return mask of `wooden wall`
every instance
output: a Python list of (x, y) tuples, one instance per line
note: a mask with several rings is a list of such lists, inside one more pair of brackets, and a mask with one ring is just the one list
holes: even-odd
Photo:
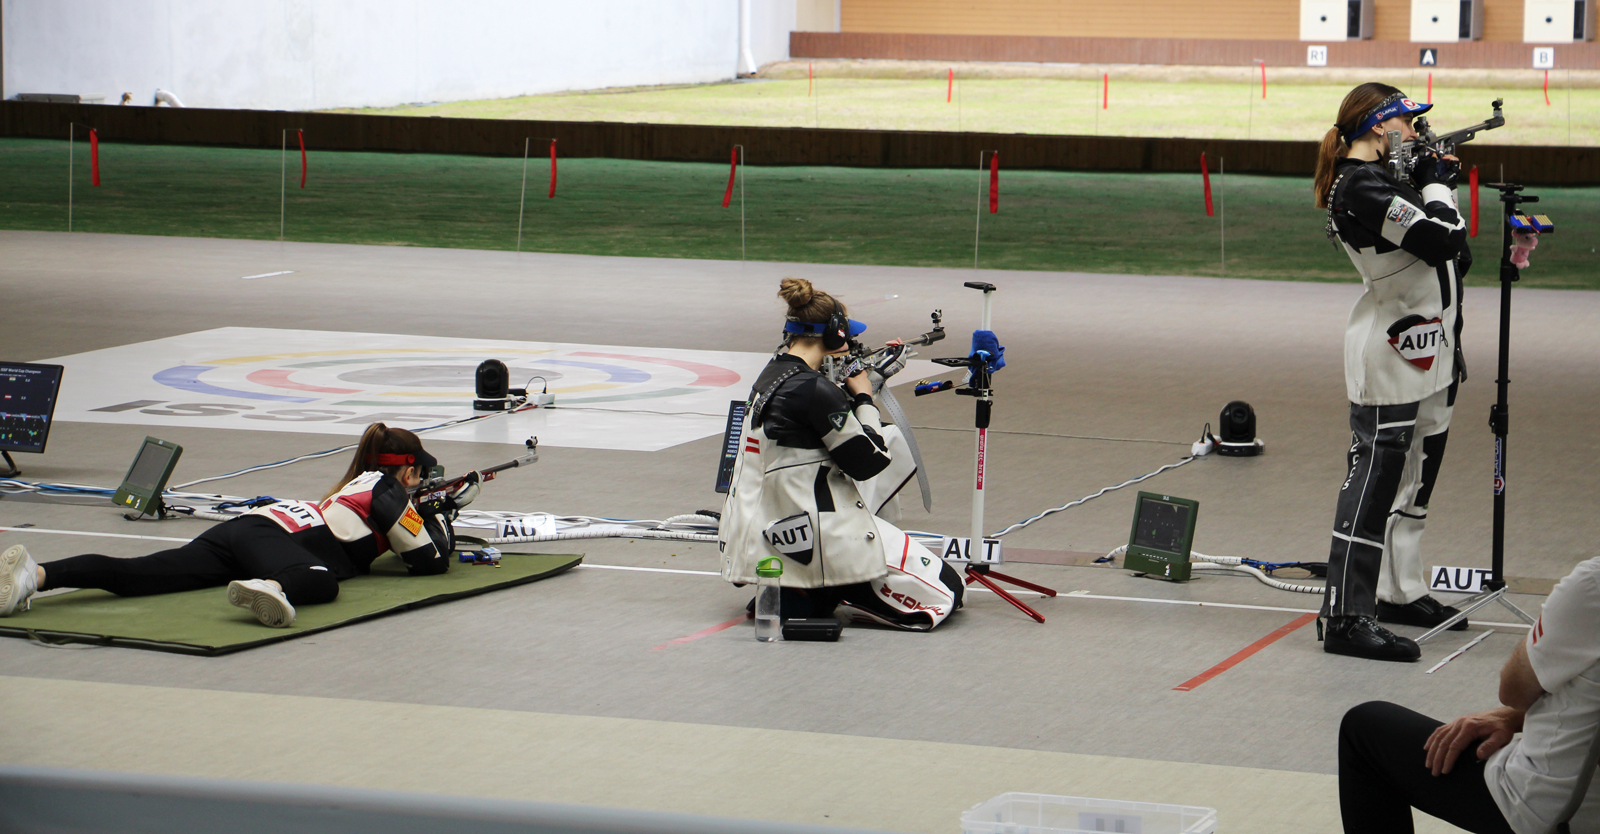
[[(1174, 38), (1294, 40), (1299, 37), (1299, 0), (1121, 0), (1115, 3), (1104, 0), (840, 0), (843, 32), (966, 35), (1017, 35), (1067, 37)], [(1521, 42), (1523, 0), (1485, 0), (1483, 40)], [(1409, 0), (1375, 0), (1375, 40), (1410, 41)]]
[[(556, 137), (560, 156), (727, 163), (730, 146), (743, 143), (751, 165), (815, 165), (918, 168), (970, 168), (981, 150), (999, 150), (1004, 168), (1090, 171), (1197, 172), (1200, 152), (1225, 160), (1229, 172), (1310, 176), (1315, 162), (1315, 142), (1178, 139), (604, 123), (548, 122), (316, 113), (74, 105), (5, 101), (0, 102), (0, 136), (65, 140), (70, 122), (97, 129), (102, 142), (215, 145), (279, 149), (283, 130), (304, 128), (307, 149), (522, 156), (525, 137)], [(1502, 164), (1508, 178), (1530, 184), (1600, 184), (1600, 148), (1494, 146), (1471, 144), (1462, 149), (1463, 160), (1497, 172)]]
[[(952, 35), (922, 34), (792, 32), (789, 52), (795, 58), (820, 58), (1128, 64), (1248, 66), (1259, 58), (1271, 66), (1305, 66), (1306, 44), (1297, 40), (1270, 40)], [(1509, 41), (1435, 44), (1440, 68), (1482, 68), (1531, 69), (1531, 45)], [(1328, 43), (1330, 67), (1417, 67), (1420, 45), (1401, 41), (1371, 40)], [(1558, 69), (1600, 69), (1600, 43), (1554, 45), (1556, 65)]]

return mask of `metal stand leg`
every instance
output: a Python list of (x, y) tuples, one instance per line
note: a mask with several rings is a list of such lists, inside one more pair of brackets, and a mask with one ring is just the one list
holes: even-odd
[(1535, 618), (1522, 610), (1506, 597), (1507, 589), (1503, 587), (1495, 590), (1478, 594), (1470, 597), (1461, 604), (1459, 613), (1440, 625), (1435, 627), (1416, 639), (1419, 644), (1427, 642), (1477, 610), (1493, 602), (1497, 602), (1531, 627), (1535, 622)]
[(0, 457), (2, 457), (8, 466), (8, 470), (0, 473), (0, 477), (15, 477), (20, 475), (21, 473), (15, 462), (11, 457), (8, 452), (0, 452)]

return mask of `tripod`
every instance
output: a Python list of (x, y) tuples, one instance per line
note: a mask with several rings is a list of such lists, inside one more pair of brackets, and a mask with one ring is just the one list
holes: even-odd
[(1464, 600), (1458, 614), (1416, 639), (1418, 643), (1426, 642), (1475, 611), (1492, 602), (1497, 602), (1530, 626), (1536, 620), (1506, 598), (1507, 590), (1504, 578), (1504, 547), (1506, 438), (1508, 434), (1508, 373), (1510, 312), (1512, 284), (1520, 279), (1519, 269), (1511, 260), (1513, 218), (1519, 205), (1539, 202), (1539, 197), (1519, 194), (1525, 186), (1509, 183), (1487, 184), (1500, 191), (1503, 213), (1500, 271), (1500, 294), (1498, 356), (1497, 401), (1491, 407), (1489, 424), (1495, 440), (1491, 578), (1484, 582), (1483, 591)]
[[(956, 390), (958, 395), (973, 396), (975, 400), (976, 455), (970, 543), (966, 568), (966, 584), (979, 583), (1039, 623), (1045, 622), (1045, 617), (996, 583), (996, 579), (1051, 597), (1058, 595), (1053, 589), (1025, 581), (993, 570), (990, 563), (980, 562), (977, 554), (984, 549), (984, 514), (987, 434), (991, 419), (993, 390), (990, 386), (992, 373), (989, 368), (990, 357), (976, 351), (968, 357), (933, 359), (936, 363), (950, 367), (968, 368), (969, 376), (966, 385)], [(983, 292), (982, 330), (991, 330), (992, 295), (996, 290), (995, 286), (986, 282), (964, 282), (965, 286)]]

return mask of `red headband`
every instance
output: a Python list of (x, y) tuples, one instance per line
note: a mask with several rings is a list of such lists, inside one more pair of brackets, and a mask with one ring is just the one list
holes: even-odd
[(389, 466), (410, 465), (415, 463), (415, 456), (408, 454), (401, 454), (381, 453), (368, 460), (369, 465), (382, 466)]

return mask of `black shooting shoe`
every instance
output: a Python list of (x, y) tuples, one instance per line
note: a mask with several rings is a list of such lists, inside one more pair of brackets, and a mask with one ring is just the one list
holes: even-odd
[[(1405, 605), (1377, 602), (1377, 618), (1378, 622), (1429, 628), (1436, 627), (1459, 613), (1459, 609), (1441, 604), (1430, 596), (1425, 596)], [(1463, 618), (1450, 627), (1449, 631), (1459, 631), (1467, 629), (1468, 625), (1467, 619)]]
[(1346, 616), (1329, 618), (1324, 641), (1324, 652), (1378, 660), (1412, 662), (1420, 659), (1420, 649), (1414, 641), (1394, 634), (1381, 626), (1371, 616)]

